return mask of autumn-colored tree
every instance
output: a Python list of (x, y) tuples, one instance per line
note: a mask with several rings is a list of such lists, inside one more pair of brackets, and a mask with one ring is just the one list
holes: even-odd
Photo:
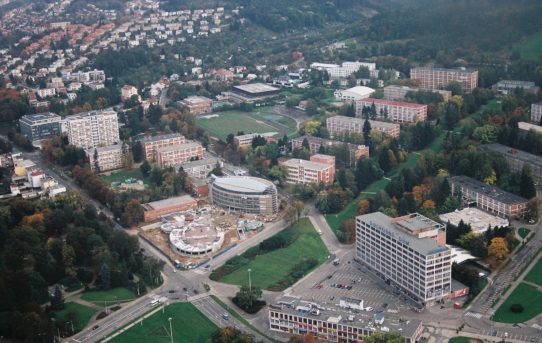
[(356, 235), (356, 227), (355, 220), (354, 218), (350, 218), (343, 223), (343, 225), (342, 229), (344, 237), (342, 241), (347, 244), (349, 244), (354, 243)]
[(317, 340), (312, 333), (307, 333), (309, 334), (301, 335), (294, 335), (289, 338), (288, 343), (317, 343)]
[(436, 207), (435, 202), (433, 200), (429, 199), (423, 202), (422, 207), (424, 209), (435, 209)]
[(489, 256), (493, 256), (499, 260), (505, 259), (508, 256), (509, 252), (508, 248), (508, 244), (505, 238), (501, 237), (496, 237), (492, 239), (488, 249), (488, 254)]
[(359, 200), (357, 211), (358, 215), (362, 215), (367, 213), (369, 209), (370, 204), (368, 200), (364, 199), (360, 201)]
[(31, 227), (39, 231), (43, 230), (44, 228), (44, 218), (43, 214), (38, 212), (32, 215), (30, 215), (23, 217), (22, 222), (23, 225)]

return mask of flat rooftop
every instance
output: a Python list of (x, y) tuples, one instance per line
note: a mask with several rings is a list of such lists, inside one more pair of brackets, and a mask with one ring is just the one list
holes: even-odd
[(311, 144), (317, 144), (327, 146), (334, 146), (339, 145), (341, 146), (346, 145), (350, 150), (366, 148), (366, 146), (364, 145), (359, 145), (333, 140), (318, 137), (310, 136), (301, 136), (293, 139), (291, 140), (302, 143), (306, 138), (310, 145)]
[(528, 131), (533, 130), (537, 132), (538, 133), (542, 133), (542, 126), (536, 125), (526, 122), (518, 122), (518, 128), (521, 130)]
[(31, 124), (36, 122), (45, 121), (60, 121), (61, 117), (58, 115), (54, 113), (50, 112), (46, 112), (42, 113), (34, 114), (23, 115), (20, 119), (20, 121), (29, 123)]
[[(397, 333), (404, 337), (412, 337), (423, 323), (418, 320), (403, 320), (397, 316), (387, 313), (375, 313), (349, 309), (341, 307), (337, 304), (332, 304), (326, 303), (325, 305), (312, 301), (305, 300), (301, 298), (290, 296), (284, 296), (277, 299), (276, 303), (270, 305), (271, 308), (279, 310), (284, 313), (325, 321), (332, 323), (347, 325), (370, 331), (377, 331), (385, 333)], [(382, 324), (375, 323), (376, 318), (384, 320)], [(319, 310), (319, 315), (315, 314), (314, 310)], [(357, 299), (350, 299), (355, 302)]]
[[(364, 215), (355, 217), (374, 227), (381, 229), (387, 233), (388, 235), (405, 244), (415, 251), (423, 255), (429, 255), (449, 250), (448, 247), (439, 245), (437, 241), (431, 238), (418, 238), (418, 236), (412, 235), (406, 232), (393, 224), (393, 218), (390, 217), (381, 212), (376, 212)], [(437, 224), (441, 226), (443, 225)]]
[(154, 142), (169, 139), (175, 138), (179, 137), (178, 138), (184, 137), (181, 134), (177, 133), (172, 133), (168, 134), (162, 134), (151, 136), (145, 136), (139, 139), (139, 141), (144, 143), (149, 142)]
[(115, 145), (110, 145), (106, 146), (93, 148), (89, 149), (86, 150), (87, 155), (91, 155), (94, 154), (95, 150), (99, 153), (108, 152), (113, 151), (122, 150), (122, 145), (118, 144), (113, 144)]
[(221, 162), (220, 158), (215, 157), (205, 156), (204, 158), (197, 160), (184, 162), (176, 166), (178, 167), (182, 167), (185, 169), (212, 164), (220, 163)]
[(395, 218), (393, 222), (398, 226), (407, 231), (413, 233), (421, 231), (432, 230), (436, 229), (439, 230), (445, 229), (443, 225), (432, 220), (424, 216), (417, 213), (413, 213), (402, 217)]
[(492, 185), (488, 185), (482, 182), (472, 178), (465, 176), (457, 176), (449, 178), (450, 183), (453, 184), (463, 185), (473, 191), (480, 193), (497, 201), (502, 203), (509, 204), (525, 203), (529, 200), (516, 195), (505, 191)]
[(449, 222), (453, 225), (457, 226), (462, 221), (466, 224), (470, 225), (472, 229), (475, 233), (481, 233), (487, 231), (488, 227), (494, 228), (495, 227), (505, 227), (509, 225), (508, 220), (492, 215), (477, 208), (464, 208), (464, 209), (439, 215), (439, 217), (444, 223)]
[(413, 70), (425, 70), (429, 71), (430, 70), (434, 71), (449, 72), (461, 72), (470, 73), (479, 72), (476, 70), (465, 68), (443, 68), (425, 67), (415, 67), (410, 69)]
[(181, 150), (199, 147), (202, 145), (196, 142), (186, 142), (186, 143), (171, 145), (157, 148), (155, 151), (159, 153), (172, 151)]
[(300, 166), (314, 170), (324, 170), (328, 169), (332, 165), (325, 163), (314, 162), (312, 161), (294, 158), (290, 158), (292, 159), (285, 160), (280, 162), (279, 164), (296, 168)]
[(162, 200), (151, 202), (142, 205), (144, 206), (146, 210), (157, 210), (185, 203), (191, 202), (195, 202), (196, 200), (189, 195), (181, 195), (183, 196), (174, 197)]
[(499, 153), (508, 157), (515, 159), (534, 165), (538, 166), (542, 166), (542, 157), (537, 155), (536, 155), (520, 150), (496, 143), (492, 143), (494, 144), (490, 144), (482, 145), (481, 147), (488, 150)]
[(275, 187), (273, 183), (264, 179), (255, 177), (245, 176), (228, 176), (226, 177), (216, 177), (213, 182), (213, 183), (222, 188), (232, 191), (252, 193), (261, 193), (266, 191), (271, 187)]
[(202, 96), (190, 96), (182, 100), (181, 101), (181, 102), (188, 103), (199, 103), (203, 102), (207, 103), (212, 102), (212, 100), (206, 97)]
[(415, 103), (400, 101), (387, 100), (383, 99), (370, 98), (366, 98), (364, 99), (360, 99), (359, 101), (368, 103), (372, 103), (390, 106), (397, 106), (415, 108), (423, 108), (428, 106), (426, 105)]
[(254, 84), (249, 84), (233, 86), (234, 89), (240, 90), (247, 93), (257, 94), (259, 93), (272, 92), (279, 91), (279, 89), (262, 83), (252, 83)]
[[(363, 125), (365, 119), (359, 118), (357, 117), (339, 116), (340, 115), (336, 116), (328, 117), (327, 120), (334, 121), (340, 121), (359, 124)], [(372, 128), (386, 128), (391, 129), (400, 127), (400, 124), (389, 122), (380, 121), (374, 120), (369, 120), (369, 124), (370, 123)]]

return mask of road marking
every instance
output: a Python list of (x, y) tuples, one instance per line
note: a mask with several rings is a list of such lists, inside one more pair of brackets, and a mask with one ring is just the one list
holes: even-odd
[(469, 312), (468, 312), (464, 315), (466, 316), (473, 317), (479, 319), (483, 316), (481, 313)]

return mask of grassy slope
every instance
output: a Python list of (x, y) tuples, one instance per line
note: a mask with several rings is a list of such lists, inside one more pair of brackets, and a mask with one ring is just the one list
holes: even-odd
[(525, 280), (536, 284), (542, 286), (542, 259), (540, 259), (527, 275), (525, 278)]
[(147, 178), (144, 178), (139, 168), (135, 168), (137, 169), (126, 170), (122, 170), (117, 172), (114, 172), (109, 175), (101, 175), (100, 177), (106, 181), (109, 182), (122, 182), (128, 178), (134, 178), (138, 180), (143, 180), (145, 184), (146, 182), (147, 184)]
[(232, 273), (225, 276), (219, 281), (239, 285), (244, 285), (248, 284), (248, 269), (252, 269), (251, 276), (252, 284), (265, 289), (271, 285), (285, 278), (292, 267), (303, 259), (310, 258), (316, 258), (321, 264), (327, 259), (328, 251), (324, 244), (308, 219), (302, 219), (291, 228), (302, 231), (302, 233), (292, 244), (285, 248), (277, 250), (258, 256), (248, 264)]
[(536, 34), (531, 36), (521, 43), (519, 44), (518, 48), (521, 58), (525, 60), (536, 61), (540, 61), (542, 54), (542, 31)]
[(165, 308), (164, 313), (159, 311), (147, 319), (143, 320), (143, 325), (138, 324), (111, 340), (114, 343), (129, 343), (136, 342), (159, 343), (170, 343), (168, 318), (172, 317), (173, 340), (176, 342), (193, 342), (210, 343), (213, 333), (218, 329), (215, 324), (205, 317), (196, 307), (189, 303), (176, 303)]
[(74, 330), (77, 332), (81, 331), (88, 323), (92, 317), (96, 312), (96, 310), (92, 308), (76, 303), (72, 302), (67, 302), (63, 310), (54, 312), (55, 318), (62, 320), (68, 320), (68, 311), (76, 311), (79, 315), (79, 322), (76, 326), (74, 323)]
[(101, 304), (106, 301), (110, 302), (115, 301), (124, 301), (131, 300), (138, 297), (133, 292), (125, 288), (120, 287), (109, 290), (105, 291), (96, 290), (98, 291), (93, 291), (85, 292), (81, 294), (80, 298), (87, 301)]
[[(502, 305), (497, 310), (493, 317), (494, 321), (506, 323), (521, 323), (533, 318), (542, 312), (542, 292), (539, 291), (534, 287), (521, 282), (514, 290)], [(509, 310), (512, 304), (521, 304), (525, 310), (520, 313), (514, 313)]]

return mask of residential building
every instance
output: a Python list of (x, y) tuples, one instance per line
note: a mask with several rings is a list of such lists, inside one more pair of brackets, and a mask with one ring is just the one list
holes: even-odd
[(69, 141), (72, 145), (86, 149), (102, 146), (112, 145), (120, 142), (118, 120), (116, 111), (110, 110), (102, 110), (100, 111), (93, 111), (85, 112), (70, 116), (65, 118), (65, 123)]
[(29, 141), (34, 141), (52, 137), (61, 134), (61, 123), (62, 119), (59, 115), (49, 112), (46, 113), (32, 114), (22, 116), (19, 120), (20, 131)]
[(466, 205), (475, 205), (479, 208), (503, 218), (521, 218), (525, 214), (528, 200), (511, 193), (507, 192), (492, 185), (488, 185), (472, 178), (465, 176), (456, 176), (449, 178), (452, 194), (461, 194), (462, 200)]
[[(329, 131), (331, 137), (335, 137), (344, 134), (355, 133), (361, 135), (363, 134), (363, 128), (365, 120), (361, 118), (356, 118), (344, 116), (334, 116), (327, 118), (326, 123), (327, 130)], [(373, 120), (369, 120), (372, 129), (380, 131), (386, 136), (394, 138), (399, 136), (400, 132), (400, 125), (395, 123), (386, 122)]]
[(377, 118), (382, 119), (388, 119), (400, 123), (413, 123), (419, 121), (425, 121), (427, 118), (427, 105), (417, 104), (418, 103), (403, 102), (371, 98), (362, 99), (355, 102), (356, 106), (356, 115), (360, 117), (362, 116), (363, 107), (371, 107), (374, 103), (377, 113)]
[[(318, 137), (308, 136), (302, 136), (295, 138), (291, 141), (292, 146), (292, 150), (301, 149), (303, 144), (303, 141), (307, 140), (311, 154), (316, 154), (320, 152), (322, 148), (326, 150), (333, 147), (340, 147), (344, 146), (348, 149), (349, 153), (349, 161), (350, 165), (354, 165), (362, 156), (369, 157), (369, 148), (364, 145), (359, 145), (326, 139)], [(328, 151), (324, 151), (325, 154)]]
[(452, 82), (458, 82), (463, 92), (469, 93), (478, 86), (478, 70), (468, 70), (464, 68), (458, 69), (431, 68), (426, 67), (411, 68), (410, 75), (411, 79), (420, 80), (420, 88), (425, 89), (442, 89), (449, 85)]
[(334, 92), (334, 97), (339, 100), (347, 102), (353, 102), (357, 100), (364, 99), (369, 97), (373, 94), (375, 90), (371, 88), (363, 86), (357, 86), (347, 89), (343, 90), (339, 89)]
[(234, 137), (234, 144), (238, 146), (239, 147), (249, 146), (251, 145), (254, 138), (259, 137), (259, 136), (264, 138), (268, 141), (276, 141), (276, 139), (272, 138), (278, 133), (276, 132), (271, 132), (267, 133), (255, 133), (239, 135)]
[(536, 94), (540, 89), (540, 87), (536, 86), (534, 82), (527, 81), (507, 80), (501, 80), (492, 86), (492, 92), (502, 95), (507, 95), (514, 92), (516, 89), (520, 89), (528, 93)]
[(122, 168), (124, 167), (124, 153), (122, 147), (123, 146), (119, 144), (101, 147), (97, 147), (93, 149), (89, 149), (85, 150), (86, 155), (89, 162), (90, 167), (95, 171), (100, 172)]
[(144, 157), (149, 161), (154, 161), (155, 149), (170, 146), (182, 144), (186, 143), (186, 138), (182, 135), (178, 133), (173, 133), (169, 134), (164, 134), (152, 136), (146, 136), (140, 139), (139, 141), (142, 146), (143, 152)]
[(520, 131), (521, 134), (525, 135), (532, 130), (536, 133), (541, 134), (542, 134), (542, 126), (537, 125), (526, 122), (518, 122), (518, 127)]
[[(292, 184), (300, 183), (301, 184), (309, 184), (314, 183), (318, 184), (322, 183), (328, 185), (333, 185), (335, 169), (335, 158), (332, 156), (318, 154), (310, 157), (310, 161), (295, 158), (279, 161), (279, 165), (283, 165), (287, 168), (288, 174), (286, 180), (287, 183)], [(329, 158), (323, 159), (322, 156), (325, 156)]]
[(124, 85), (121, 90), (121, 97), (122, 101), (125, 101), (131, 99), (131, 97), (135, 95), (137, 96), (138, 94), (138, 90), (135, 86), (129, 85)]
[(530, 168), (535, 184), (542, 187), (542, 157), (520, 150), (496, 143), (492, 144), (482, 145), (482, 148), (499, 154), (505, 158), (511, 171), (516, 172), (521, 172), (524, 166), (526, 165)]
[(358, 71), (362, 67), (366, 67), (369, 71), (374, 73), (376, 70), (376, 64), (372, 62), (344, 62), (340, 65), (336, 64), (320, 63), (312, 63), (310, 66), (311, 69), (315, 69), (322, 70), (326, 71), (331, 79), (335, 79), (346, 78)]
[(183, 169), (184, 173), (185, 171), (189, 177), (203, 179), (208, 177), (209, 173), (211, 173), (217, 166), (221, 168), (225, 165), (220, 158), (209, 157), (205, 157), (202, 159), (185, 162), (180, 164), (178, 167)]
[(177, 212), (184, 211), (197, 208), (197, 201), (189, 195), (185, 195), (166, 199), (143, 204), (142, 205), (144, 212), (144, 221), (146, 222), (158, 219), (160, 217)]
[(39, 97), (43, 99), (43, 98), (55, 96), (57, 94), (56, 89), (57, 88), (45, 88), (43, 89), (38, 89), (37, 92), (36, 92)]
[(196, 159), (203, 159), (203, 148), (200, 143), (194, 142), (187, 142), (183, 144), (173, 145), (157, 148), (156, 147), (155, 152), (154, 159), (160, 167), (167, 167), (172, 166)]
[(209, 188), (209, 200), (211, 204), (221, 207), (234, 212), (257, 214), (268, 215), (272, 215), (278, 212), (279, 204), (276, 186), (271, 182), (261, 178), (245, 176), (228, 176), (226, 177), (216, 177), (212, 178)]
[[(408, 92), (417, 92), (422, 89), (406, 86), (390, 85), (385, 87), (384, 88), (384, 99), (391, 100), (401, 100), (405, 99)], [(434, 90), (422, 90), (425, 91), (431, 91), (439, 94), (442, 96), (444, 103), (450, 100), (452, 96), (452, 92), (447, 90), (442, 90), (436, 89)]]
[(486, 232), (488, 228), (503, 227), (508, 227), (509, 223), (507, 219), (494, 216), (476, 208), (470, 207), (466, 207), (461, 210), (457, 210), (453, 212), (442, 214), (439, 217), (443, 223), (449, 223), (457, 227), (461, 221), (471, 227), (474, 233), (478, 234)]
[[(354, 305), (348, 308), (339, 306), (334, 302), (322, 304), (313, 301), (291, 296), (285, 296), (277, 299), (276, 303), (270, 304), (268, 308), (269, 314), (269, 330), (289, 335), (295, 334), (300, 335), (310, 334), (320, 342), (347, 343), (356, 343), (363, 342), (364, 338), (377, 332), (382, 334), (391, 333), (399, 334), (404, 339), (402, 343), (414, 343), (419, 341), (422, 336), (424, 329), (421, 321), (414, 319), (402, 320), (398, 317), (394, 317), (389, 312), (368, 316), (363, 314), (359, 315), (359, 306)], [(364, 300), (348, 299), (349, 303), (363, 303)]]
[(540, 103), (533, 103), (531, 106), (531, 121), (536, 123), (540, 123), (541, 122), (542, 114), (542, 102)]
[(179, 104), (186, 107), (192, 115), (197, 115), (205, 113), (208, 113), (212, 111), (212, 100), (206, 97), (200, 96), (191, 96), (179, 101)]
[(356, 217), (356, 259), (367, 267), (379, 277), (400, 289), (413, 299), (423, 304), (445, 299), (451, 293), (451, 276), (452, 258), (451, 249), (446, 246), (446, 235), (444, 226), (428, 218), (416, 213), (396, 218), (392, 218), (380, 212), (376, 212)]

